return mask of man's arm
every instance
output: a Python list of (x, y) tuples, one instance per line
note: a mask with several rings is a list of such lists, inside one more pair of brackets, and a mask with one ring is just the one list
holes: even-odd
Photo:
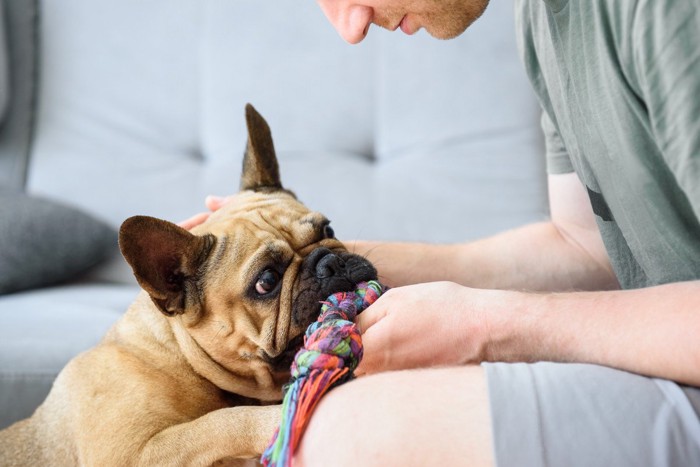
[(515, 313), (490, 314), (488, 360), (501, 361), (547, 361), (593, 363), (612, 367), (649, 376), (664, 378), (695, 386), (700, 385), (700, 280), (632, 290), (600, 292), (586, 292), (514, 296), (504, 302), (510, 302)]
[(452, 281), (397, 288), (389, 291), (358, 318), (365, 347), (365, 358), (358, 370), (359, 374), (396, 369), (472, 363), (487, 361), (524, 362), (547, 361), (592, 363), (700, 386), (700, 281), (671, 284), (646, 289), (619, 291), (618, 287), (601, 241), (583, 186), (574, 175), (550, 176), (552, 222), (528, 226), (470, 244), (443, 247), (407, 244), (373, 244), (368, 252), (388, 284), (397, 285), (439, 280)]
[(596, 290), (614, 289), (619, 287), (611, 267), (584, 187), (574, 173), (561, 175), (549, 175), (549, 183), (551, 221), (530, 225), (470, 243), (447, 245), (408, 243), (357, 242), (347, 244), (350, 250), (368, 257), (379, 270), (380, 278), (392, 287), (434, 281), (452, 281), (469, 287), (539, 291)]
[(361, 330), (365, 352), (363, 360), (357, 370), (358, 375), (385, 371), (425, 367), (476, 364), (486, 361), (513, 362), (555, 361), (599, 364), (648, 376), (668, 379), (700, 387), (700, 280), (625, 291), (538, 293), (467, 288), (451, 282), (435, 282), (391, 289), (358, 317), (357, 322)]

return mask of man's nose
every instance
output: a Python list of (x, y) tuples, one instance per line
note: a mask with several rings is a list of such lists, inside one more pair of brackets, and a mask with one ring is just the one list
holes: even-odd
[(344, 40), (351, 44), (355, 44), (361, 42), (366, 35), (373, 19), (373, 10), (369, 7), (358, 5), (352, 5), (348, 6), (334, 0), (319, 0), (319, 4), (328, 19)]

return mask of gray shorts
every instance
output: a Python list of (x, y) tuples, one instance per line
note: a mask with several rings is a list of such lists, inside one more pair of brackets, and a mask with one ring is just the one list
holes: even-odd
[(487, 377), (492, 418), (496, 465), (500, 467), (559, 466), (574, 467), (612, 466), (616, 467), (665, 466), (700, 466), (700, 389), (682, 386), (669, 381), (644, 377), (595, 365), (542, 363), (532, 364), (497, 364), (483, 364)]

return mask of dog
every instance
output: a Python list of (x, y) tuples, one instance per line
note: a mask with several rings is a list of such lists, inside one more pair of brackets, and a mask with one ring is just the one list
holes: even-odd
[(0, 466), (44, 465), (67, 466), (242, 465), (261, 455), (280, 421), (282, 386), (288, 381), (291, 361), (302, 344), (305, 328), (319, 316), (321, 302), (333, 293), (353, 290), (358, 282), (377, 278), (376, 268), (364, 258), (348, 252), (335, 236), (327, 218), (303, 205), (292, 192), (282, 187), (269, 125), (249, 103), (245, 110), (248, 135), (239, 194), (191, 232), (166, 221), (144, 216), (129, 217), (120, 227), (119, 246), (143, 291), (97, 346), (72, 359), (60, 373), (46, 399), (30, 418), (20, 421), (0, 433)]

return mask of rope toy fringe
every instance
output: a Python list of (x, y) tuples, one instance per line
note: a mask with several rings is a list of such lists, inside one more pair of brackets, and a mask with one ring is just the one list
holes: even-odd
[(357, 314), (376, 301), (383, 292), (382, 286), (376, 281), (358, 283), (355, 292), (345, 292), (333, 294), (323, 303), (318, 320), (310, 325), (305, 332), (304, 345), (297, 353), (291, 368), (291, 381), (284, 387), (285, 393), (282, 405), (282, 418), (281, 423), (261, 459), (264, 466), (285, 467), (290, 466), (297, 445), (320, 398), (333, 387), (352, 379), (354, 370), (362, 359), (363, 351), (361, 337), (354, 320)]

